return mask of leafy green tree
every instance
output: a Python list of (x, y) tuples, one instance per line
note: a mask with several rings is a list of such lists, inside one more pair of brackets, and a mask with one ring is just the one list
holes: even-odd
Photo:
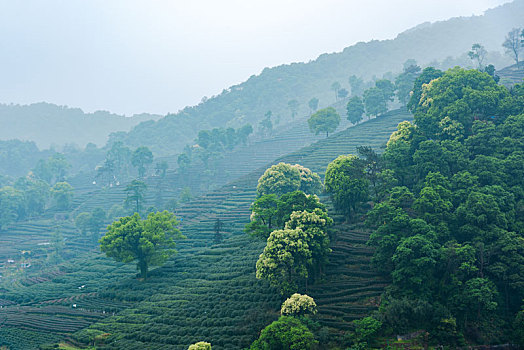
[(252, 213), (250, 218), (250, 222), (246, 224), (245, 231), (255, 236), (267, 239), (273, 228), (277, 227), (276, 216), (279, 200), (275, 194), (266, 194), (256, 199), (251, 207)]
[(0, 230), (4, 228), (13, 222), (24, 217), (24, 200), (22, 192), (10, 186), (5, 186), (0, 189)]
[(307, 235), (300, 229), (284, 229), (271, 232), (264, 250), (260, 256), (256, 264), (256, 277), (259, 279), (266, 279), (271, 285), (279, 288), (282, 295), (288, 295), (296, 291), (301, 280), (307, 279), (308, 275), (308, 266), (311, 265), (311, 251), (307, 243), (308, 239)]
[(212, 349), (211, 344), (207, 342), (201, 341), (202, 342), (198, 342), (189, 346), (188, 350), (210, 350)]
[(370, 345), (375, 339), (382, 326), (382, 322), (370, 316), (353, 321), (355, 327), (352, 336), (354, 342), (358, 344), (363, 343), (366, 345)]
[(88, 227), (89, 231), (94, 239), (95, 243), (97, 241), (99, 237), (100, 231), (104, 225), (104, 223), (106, 219), (106, 213), (103, 209), (98, 207), (93, 210), (90, 216), (88, 223)]
[(321, 109), (312, 115), (308, 120), (308, 124), (311, 132), (313, 132), (317, 135), (322, 132), (325, 132), (327, 138), (329, 135), (329, 133), (335, 131), (338, 126), (340, 122), (340, 116), (332, 106), (327, 108)]
[(447, 71), (442, 77), (434, 80), (426, 87), (425, 92), (418, 103), (415, 114), (415, 122), (419, 131), (428, 138), (435, 139), (441, 131), (439, 126), (442, 120), (446, 117), (461, 124), (464, 130), (464, 137), (471, 136), (474, 120), (490, 120), (492, 116), (500, 115), (502, 101), (508, 97), (509, 93), (505, 87), (497, 85), (493, 79), (486, 73), (475, 70), (464, 70), (457, 67)]
[(511, 56), (515, 61), (518, 69), (519, 67), (519, 58), (520, 54), (524, 48), (523, 41), (521, 35), (521, 31), (524, 32), (524, 31), (519, 28), (513, 28), (506, 36), (505, 40), (502, 45), (507, 55)]
[(265, 113), (265, 118), (260, 121), (259, 125), (259, 129), (261, 133), (265, 136), (268, 136), (272, 134), (273, 130), (273, 124), (271, 120), (272, 114), (271, 110)]
[(73, 187), (69, 183), (65, 182), (57, 182), (51, 189), (51, 193), (56, 205), (58, 209), (62, 210), (66, 210), (70, 207), (73, 196)]
[(288, 101), (288, 106), (291, 112), (292, 119), (294, 119), (298, 111), (299, 106), (299, 102), (295, 99)]
[(420, 73), (421, 68), (418, 65), (417, 67), (416, 62), (406, 67), (405, 67), (403, 72), (396, 77), (395, 82), (395, 88), (397, 92), (397, 97), (400, 102), (405, 106), (408, 102), (410, 98), (410, 94), (413, 88), (415, 80)]
[(350, 218), (352, 212), (356, 211), (358, 203), (365, 201), (368, 197), (369, 182), (365, 177), (364, 171), (361, 163), (355, 155), (341, 155), (329, 164), (326, 171), (325, 182), (325, 189), (331, 196), (336, 208), (346, 214), (347, 218)]
[(238, 137), (245, 146), (247, 144), (247, 140), (249, 136), (249, 135), (253, 133), (253, 127), (249, 124), (247, 124), (243, 126), (237, 131)]
[(412, 89), (413, 93), (407, 105), (408, 109), (413, 113), (415, 113), (421, 99), (422, 95), (423, 86), (430, 83), (431, 81), (440, 77), (443, 75), (443, 72), (439, 70), (432, 67), (426, 67), (422, 72), (415, 80)]
[(142, 178), (145, 176), (147, 166), (153, 163), (153, 155), (149, 148), (145, 146), (141, 146), (136, 149), (133, 153), (131, 159), (132, 165), (138, 169), (139, 177)]
[(351, 96), (360, 96), (363, 94), (364, 90), (364, 81), (360, 78), (354, 75), (353, 75), (349, 77), (349, 83), (351, 90)]
[(518, 312), (513, 323), (514, 335), (513, 335), (516, 342), (518, 344), (523, 347), (524, 343), (524, 306), (521, 311)]
[(137, 212), (133, 216), (123, 217), (108, 226), (107, 233), (100, 240), (100, 245), (102, 252), (120, 262), (128, 263), (137, 260), (137, 268), (140, 272), (141, 278), (147, 279), (148, 270), (150, 266), (158, 266), (164, 263), (168, 257), (176, 252), (174, 240), (185, 238), (177, 228), (179, 223), (174, 214), (166, 211), (155, 213), (150, 213), (145, 220), (142, 220)]
[(477, 61), (477, 68), (480, 68), (479, 69), (483, 68), (483, 63), (485, 59), (487, 54), (487, 50), (484, 47), (484, 46), (478, 43), (474, 43), (476, 44), (473, 44), (471, 49), (468, 53), (469, 58), (473, 61)]
[(296, 211), (306, 211), (311, 212), (318, 208), (325, 212), (325, 206), (321, 203), (316, 195), (308, 195), (301, 191), (294, 191), (282, 195), (277, 202), (277, 209), (274, 218), (275, 218), (274, 222), (278, 228), (284, 228), (285, 223), (288, 221), (292, 213)]
[(129, 207), (133, 206), (136, 213), (140, 213), (145, 199), (145, 193), (148, 186), (143, 182), (138, 180), (134, 180), (126, 186), (125, 190), (126, 194), (125, 205)]
[(161, 161), (156, 163), (155, 172), (157, 176), (158, 174), (161, 178), (165, 178), (167, 171), (169, 167), (167, 161)]
[(349, 94), (348, 90), (347, 90), (344, 88), (341, 89), (337, 91), (339, 92), (337, 94), (339, 99), (343, 99), (347, 97)]
[(191, 163), (191, 158), (185, 153), (183, 153), (178, 156), (177, 161), (179, 168), (183, 171), (187, 169)]
[(250, 347), (251, 350), (307, 350), (314, 349), (318, 342), (314, 337), (313, 333), (297, 318), (286, 316), (281, 316), (278, 320), (273, 322), (262, 330), (260, 336)]
[(301, 181), (300, 176), (300, 172), (298, 168), (286, 163), (279, 163), (267, 169), (262, 176), (258, 179), (257, 192), (258, 196), (261, 196), (265, 194), (275, 194), (279, 196), (285, 193), (294, 191), (299, 189)]
[(82, 212), (77, 215), (75, 219), (75, 226), (81, 231), (82, 235), (86, 236), (88, 232), (89, 228), (89, 221), (91, 217), (91, 214), (87, 212)]
[(338, 93), (341, 88), (340, 82), (336, 81), (334, 82), (333, 82), (331, 86), (331, 90), (334, 91), (336, 100), (338, 101)]
[(358, 124), (362, 119), (362, 117), (365, 111), (364, 105), (362, 99), (358, 96), (354, 96), (349, 99), (346, 109), (347, 111), (347, 119), (353, 124)]
[(377, 88), (378, 87), (374, 87), (364, 91), (363, 99), (365, 107), (366, 113), (370, 116), (377, 116), (386, 112), (387, 112), (387, 102), (381, 89)]
[(432, 287), (431, 283), (439, 257), (439, 246), (432, 241), (431, 236), (431, 232), (429, 232), (429, 237), (421, 235), (416, 235), (402, 239), (397, 247), (392, 259), (394, 265), (394, 269), (392, 275), (394, 283), (399, 285), (408, 290), (413, 292), (417, 295), (426, 296)]
[(491, 313), (496, 309), (497, 305), (496, 299), (497, 299), (498, 292), (493, 282), (486, 278), (473, 278), (466, 282), (461, 300), (464, 314), (466, 318), (466, 322), (476, 323), (489, 318)]
[(103, 170), (109, 172), (112, 181), (115, 177), (118, 181), (122, 181), (127, 178), (128, 174), (128, 169), (131, 159), (132, 154), (130, 149), (124, 145), (122, 141), (118, 141), (111, 144), (111, 149), (107, 152)]
[(20, 178), (14, 183), (14, 188), (22, 192), (23, 193), (25, 210), (27, 215), (30, 216), (39, 214), (43, 212), (50, 196), (50, 187), (47, 182), (36, 178), (32, 176), (25, 176), (27, 177)]
[(395, 86), (390, 80), (386, 79), (380, 79), (382, 80), (377, 80), (375, 83), (376, 88), (378, 88), (382, 93), (386, 102), (390, 101), (394, 101), (393, 100), (395, 93)]
[(307, 295), (295, 293), (285, 300), (281, 307), (281, 315), (286, 316), (291, 316), (295, 317), (313, 315), (317, 313), (317, 306), (313, 298)]
[(192, 197), (191, 191), (189, 187), (185, 186), (180, 195), (180, 201), (183, 203), (187, 203), (191, 201)]
[(310, 114), (312, 114), (314, 112), (318, 109), (319, 99), (314, 97), (315, 98), (311, 98), (308, 103), (308, 106), (310, 110)]
[(299, 190), (307, 194), (320, 194), (323, 188), (321, 180), (318, 174), (312, 171), (308, 168), (304, 167), (299, 164), (292, 165), (299, 170), (300, 176), (300, 185)]
[(300, 190), (308, 194), (316, 194), (321, 192), (322, 184), (319, 175), (298, 164), (292, 165), (282, 162), (268, 168), (258, 180), (257, 191), (258, 196), (274, 193), (278, 196), (290, 192)]
[(292, 212), (288, 220), (285, 225), (285, 229), (301, 229), (307, 236), (307, 243), (311, 252), (311, 265), (309, 266), (309, 270), (314, 278), (321, 274), (323, 266), (327, 263), (328, 254), (332, 251), (329, 247), (330, 242), (328, 234), (328, 228), (333, 224), (333, 220), (329, 217), (324, 209), (320, 208), (315, 208), (310, 210), (296, 211)]

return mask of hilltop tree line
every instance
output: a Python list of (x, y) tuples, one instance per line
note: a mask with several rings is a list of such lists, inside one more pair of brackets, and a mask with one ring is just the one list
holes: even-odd
[(231, 151), (237, 146), (241, 144), (246, 145), (249, 135), (253, 133), (253, 128), (249, 123), (237, 129), (231, 128), (215, 128), (211, 130), (200, 130), (194, 144), (185, 146), (184, 151), (178, 156), (177, 161), (180, 169), (183, 171), (188, 168), (191, 164), (202, 164), (206, 170), (208, 169), (212, 160), (220, 158), (226, 151)]

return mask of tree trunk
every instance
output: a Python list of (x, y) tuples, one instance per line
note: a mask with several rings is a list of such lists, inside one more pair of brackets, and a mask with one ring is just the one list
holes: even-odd
[(142, 277), (145, 281), (147, 279), (147, 275), (148, 269), (147, 262), (145, 261), (139, 261), (139, 266), (141, 275), (141, 279)]

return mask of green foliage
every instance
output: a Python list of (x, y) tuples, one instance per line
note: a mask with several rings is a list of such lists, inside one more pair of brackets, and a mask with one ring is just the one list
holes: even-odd
[(45, 181), (49, 184), (54, 184), (58, 182), (63, 182), (67, 173), (71, 166), (62, 153), (55, 153), (46, 160), (39, 160), (37, 164), (33, 170), (33, 174), (38, 178)]
[(416, 61), (405, 64), (404, 70), (401, 74), (396, 77), (395, 82), (395, 88), (397, 92), (397, 97), (400, 102), (405, 106), (408, 102), (410, 98), (410, 94), (414, 86), (414, 83), (420, 73), (421, 67), (417, 66)]
[(319, 201), (318, 197), (314, 195), (307, 195), (301, 191), (295, 191), (284, 194), (279, 198), (274, 194), (264, 195), (256, 199), (251, 207), (252, 215), (251, 213), (250, 223), (246, 224), (245, 231), (260, 238), (267, 239), (272, 230), (278, 228), (282, 229), (294, 211), (312, 211), (318, 207), (321, 211), (325, 211), (325, 207)]
[(369, 181), (365, 177), (363, 168), (357, 157), (353, 155), (341, 155), (329, 164), (326, 171), (325, 182), (325, 189), (331, 196), (336, 208), (344, 213), (349, 219), (352, 212), (356, 211), (358, 204), (366, 200), (368, 196)]
[(129, 184), (125, 187), (126, 196), (125, 203), (126, 207), (131, 208), (136, 212), (139, 213), (141, 212), (145, 198), (145, 194), (147, 187), (146, 183), (138, 180), (134, 180)]
[(24, 200), (22, 192), (10, 186), (7, 186), (0, 188), (0, 230), (15, 221), (24, 216)]
[(353, 321), (355, 328), (353, 334), (353, 338), (356, 343), (362, 343), (371, 344), (376, 338), (377, 334), (380, 330), (383, 324), (378, 320), (370, 316), (357, 320)]
[(426, 67), (419, 76), (415, 79), (414, 84), (412, 88), (413, 93), (407, 105), (409, 110), (413, 113), (415, 113), (421, 99), (423, 90), (423, 86), (430, 83), (431, 81), (440, 77), (443, 75), (443, 72), (433, 67)]
[(202, 341), (191, 345), (188, 348), (188, 350), (210, 350), (212, 349), (211, 344), (207, 342)]
[(377, 116), (386, 112), (387, 112), (387, 101), (383, 91), (377, 87), (373, 87), (364, 91), (363, 99), (367, 115), (372, 116)]
[(66, 182), (57, 182), (51, 189), (51, 194), (55, 203), (56, 207), (60, 210), (65, 210), (69, 208), (74, 194), (72, 186)]
[(520, 345), (524, 345), (524, 307), (522, 310), (518, 312), (513, 323), (514, 337), (515, 342)]
[(157, 162), (155, 168), (155, 174), (160, 176), (161, 178), (165, 178), (167, 171), (169, 167), (167, 161), (159, 161), (161, 162)]
[(476, 44), (473, 44), (471, 49), (468, 53), (469, 58), (473, 61), (477, 61), (477, 68), (481, 69), (482, 67), (483, 69), (483, 64), (487, 54), (487, 50), (484, 47), (484, 46), (478, 43), (474, 43)]
[(497, 85), (489, 75), (476, 70), (464, 70), (457, 67), (446, 72), (441, 78), (434, 80), (427, 85), (415, 111), (415, 122), (420, 132), (428, 138), (436, 138), (440, 132), (439, 124), (445, 117), (449, 117), (451, 121), (455, 121), (461, 125), (464, 130), (464, 135), (468, 138), (473, 132), (473, 121), (478, 120), (490, 120), (501, 115), (502, 102), (510, 95), (505, 87)]
[(288, 106), (291, 112), (292, 119), (294, 119), (296, 115), (300, 104), (299, 103), (296, 99), (295, 99), (288, 101)]
[[(524, 264), (523, 217), (519, 208), (523, 201), (524, 178), (522, 174), (522, 140), (524, 125), (522, 114), (511, 115), (519, 104), (520, 93), (512, 94), (505, 88), (496, 84), (492, 76), (477, 70), (467, 71), (455, 68), (443, 73), (427, 68), (415, 82), (413, 104), (410, 108), (415, 111), (415, 123), (399, 123), (398, 130), (391, 135), (384, 153), (385, 167), (401, 186), (389, 188), (367, 215), (367, 223), (375, 229), (367, 243), (376, 249), (372, 260), (377, 269), (393, 279), (380, 314), (386, 327), (399, 334), (425, 328), (434, 340), (455, 346), (462, 344), (462, 333), (471, 341), (480, 343), (507, 340), (507, 326), (516, 316), (524, 296)], [(420, 98), (414, 97), (420, 91)]]
[(180, 201), (183, 203), (187, 203), (191, 201), (192, 197), (191, 191), (189, 187), (185, 186), (180, 195)]
[(246, 224), (245, 231), (255, 236), (265, 239), (269, 236), (274, 227), (277, 227), (277, 219), (276, 217), (279, 200), (275, 194), (266, 194), (256, 199), (256, 201), (252, 204), (251, 209), (252, 213), (250, 218), (250, 222)]
[(174, 214), (164, 211), (165, 212), (150, 213), (145, 220), (141, 220), (138, 212), (132, 216), (121, 218), (109, 226), (106, 235), (100, 239), (100, 245), (102, 252), (118, 261), (128, 263), (137, 260), (137, 267), (140, 271), (142, 279), (146, 279), (149, 266), (157, 266), (163, 264), (168, 257), (176, 252), (174, 249), (175, 245), (174, 239), (182, 239), (184, 237), (177, 228), (178, 222)]
[(282, 295), (288, 295), (296, 291), (298, 287), (297, 282), (308, 278), (308, 271), (307, 267), (311, 264), (311, 251), (308, 245), (308, 236), (299, 228), (295, 229), (290, 229), (276, 230), (271, 232), (266, 245), (256, 264), (256, 278), (268, 280), (271, 285), (279, 288)]
[(257, 191), (258, 197), (267, 194), (275, 194), (279, 196), (285, 193), (302, 189), (308, 193), (316, 193), (321, 187), (320, 179), (317, 174), (313, 173), (309, 169), (301, 167), (300, 165), (292, 165), (281, 162), (268, 168), (258, 180)]
[(285, 300), (281, 307), (281, 315), (286, 316), (291, 316), (295, 317), (302, 316), (312, 315), (316, 314), (317, 310), (317, 306), (313, 298), (307, 295), (295, 293)]
[(506, 35), (505, 40), (502, 45), (507, 55), (511, 56), (515, 61), (518, 68), (519, 66), (519, 58), (520, 54), (524, 49), (522, 32), (524, 34), (524, 30), (520, 28), (514, 28)]
[(252, 344), (250, 349), (255, 350), (304, 350), (313, 349), (318, 342), (314, 338), (314, 336), (308, 328), (297, 319), (293, 317), (282, 316), (276, 321), (275, 321), (262, 330), (259, 338)]
[(362, 99), (358, 96), (354, 96), (349, 99), (346, 109), (347, 113), (347, 119), (353, 124), (358, 124), (362, 119), (362, 117), (365, 111), (364, 106)]
[(340, 122), (340, 116), (333, 107), (329, 107), (316, 111), (308, 120), (308, 124), (311, 131), (317, 135), (322, 132), (326, 132), (326, 137), (328, 137), (330, 132), (334, 132), (337, 128)]
[(308, 103), (308, 107), (310, 108), (310, 115), (318, 109), (319, 99), (314, 97), (315, 98), (311, 98)]
[(152, 164), (153, 160), (153, 155), (149, 148), (145, 146), (141, 146), (136, 149), (133, 153), (131, 157), (131, 161), (132, 165), (138, 169), (138, 173), (140, 178), (144, 178), (146, 171), (146, 167), (151, 164)]
[(327, 230), (333, 224), (333, 220), (328, 215), (324, 208), (318, 208), (311, 209), (308, 208), (302, 211), (293, 211), (285, 225), (285, 229), (301, 229), (306, 233), (308, 246), (311, 251), (312, 263), (309, 270), (313, 270), (314, 275), (319, 275), (327, 261), (328, 254), (332, 251), (329, 247), (330, 243)]

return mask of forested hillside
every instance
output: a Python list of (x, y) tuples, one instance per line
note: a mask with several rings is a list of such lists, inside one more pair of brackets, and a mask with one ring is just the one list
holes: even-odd
[[(495, 9), (487, 11), (485, 15), (466, 18), (458, 18), (431, 24), (423, 24), (398, 35), (395, 39), (355, 44), (339, 53), (325, 54), (308, 63), (295, 63), (266, 69), (258, 75), (253, 75), (247, 81), (224, 90), (220, 95), (203, 100), (198, 106), (188, 107), (176, 114), (171, 114), (158, 121), (139, 125), (121, 139), (131, 146), (148, 145), (156, 154), (167, 154), (178, 151), (201, 130), (225, 125), (239, 127), (247, 123), (257, 126), (268, 110), (275, 116), (280, 116), (285, 123), (291, 120), (292, 112), (288, 103), (294, 100), (298, 102), (298, 115), (308, 114), (308, 102), (311, 98), (318, 97), (320, 108), (329, 105), (335, 101), (335, 95), (331, 89), (332, 84), (338, 81), (342, 87), (348, 88), (348, 79), (352, 74), (369, 81), (374, 77), (380, 78), (385, 72), (400, 72), (405, 61), (413, 58), (423, 66), (452, 57), (464, 56), (460, 61), (451, 59), (442, 63), (446, 69), (456, 64), (468, 63), (467, 54), (473, 43), (481, 43), (487, 50), (502, 52), (501, 45), (507, 32), (513, 28), (521, 26), (521, 19), (524, 15), (524, 1), (519, 0)], [(488, 61), (498, 67), (507, 65), (512, 61), (499, 54), (488, 56)]]

